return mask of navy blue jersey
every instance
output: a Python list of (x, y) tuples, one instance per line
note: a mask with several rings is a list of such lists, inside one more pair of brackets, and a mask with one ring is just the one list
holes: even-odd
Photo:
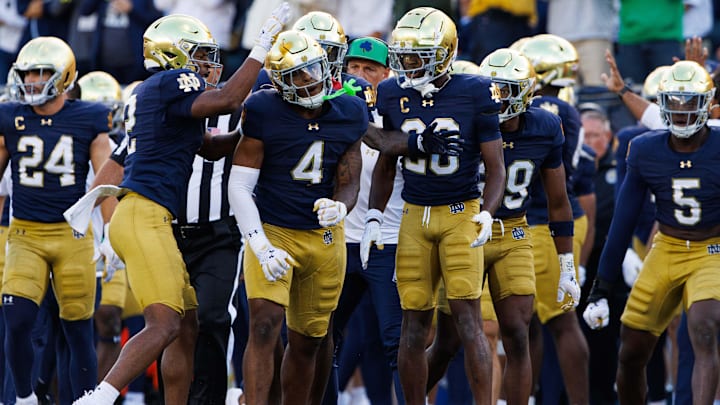
[(439, 129), (459, 130), (465, 144), (461, 155), (452, 157), (433, 155), (429, 158), (412, 159), (408, 157), (402, 158), (403, 174), (405, 182), (401, 197), (409, 203), (426, 206), (434, 206), (469, 200), (480, 196), (479, 183), (479, 166), (481, 161), (480, 144), (484, 142), (493, 141), (501, 138), (497, 113), (501, 105), (498, 96), (492, 93), (495, 89), (489, 79), (470, 75), (461, 74), (453, 76), (440, 91), (434, 94), (432, 98), (424, 98), (415, 89), (402, 89), (394, 79), (388, 79), (380, 83), (378, 90), (377, 111), (383, 118), (384, 128), (390, 130), (401, 130), (406, 133), (421, 132), (434, 121)]
[(252, 93), (244, 105), (242, 128), (244, 135), (262, 141), (264, 146), (264, 156), (256, 189), (256, 202), (262, 222), (293, 229), (320, 229), (316, 214), (313, 210), (314, 202), (320, 198), (333, 198), (336, 170), (338, 162), (347, 149), (358, 141), (367, 130), (368, 116), (366, 104), (360, 98), (344, 96), (325, 101), (323, 114), (319, 118), (307, 119), (300, 117), (289, 103), (284, 102), (280, 94), (273, 88)]
[(595, 159), (596, 155), (592, 148), (584, 144), (583, 144), (575, 173), (572, 179), (572, 189), (577, 197), (592, 194), (595, 192), (594, 177), (597, 171)]
[(274, 86), (270, 78), (268, 69), (262, 68), (259, 73), (255, 83), (252, 89), (252, 92), (255, 92), (259, 90), (265, 89), (274, 88)]
[[(541, 108), (559, 116), (562, 122), (565, 139), (563, 146), (563, 164), (565, 169), (567, 190), (573, 213), (573, 218), (580, 218), (584, 213), (576, 198), (572, 187), (573, 181), (572, 177), (578, 164), (581, 147), (580, 136), (581, 122), (579, 114), (575, 108), (566, 102), (555, 97), (543, 96), (533, 99), (532, 106)], [(531, 189), (531, 202), (526, 215), (529, 225), (548, 224), (546, 195), (541, 182), (536, 182)]]
[(157, 72), (136, 87), (127, 103), (125, 111), (125, 120), (128, 139), (124, 178), (120, 186), (136, 192), (168, 209), (175, 216), (184, 191), (187, 187), (194, 157), (201, 145), (204, 134), (204, 119), (191, 117), (191, 108), (194, 101), (205, 89), (205, 81), (195, 72), (185, 69)]
[(540, 170), (560, 167), (562, 163), (562, 154), (563, 136), (560, 118), (542, 109), (531, 107), (521, 117), (521, 129), (512, 133), (503, 133), (503, 143), (504, 159), (507, 172), (507, 183), (502, 202), (495, 215), (498, 219), (516, 216), (526, 211), (529, 203), (529, 187), (532, 182), (539, 179)]
[[(646, 127), (639, 125), (624, 128), (617, 134), (618, 144), (616, 151), (616, 156), (617, 166), (616, 164), (617, 179), (615, 193), (617, 195), (622, 182), (624, 180), (627, 168), (626, 161), (629, 143), (638, 136), (650, 130)], [(651, 232), (654, 224), (655, 212), (655, 205), (649, 192), (645, 199), (643, 207), (639, 216), (638, 223), (634, 231), (634, 235), (644, 242), (648, 241)]]
[(600, 265), (601, 278), (613, 283), (618, 277), (616, 269), (621, 267), (625, 250), (629, 245), (648, 191), (655, 196), (656, 210), (656, 220), (660, 223), (676, 229), (699, 230), (712, 228), (720, 224), (720, 200), (717, 196), (720, 190), (720, 177), (716, 176), (720, 169), (720, 129), (710, 128), (711, 132), (702, 146), (696, 152), (682, 153), (672, 150), (669, 145), (670, 132), (666, 130), (648, 132), (631, 140), (627, 161), (627, 172), (619, 193), (617, 206), (622, 208), (615, 211), (606, 245), (602, 253)]
[(62, 109), (54, 115), (42, 116), (35, 113), (31, 106), (14, 103), (0, 104), (0, 132), (4, 137), (11, 161), (13, 190), (12, 198), (13, 216), (20, 219), (46, 223), (64, 222), (62, 213), (86, 193), (86, 180), (89, 169), (91, 144), (100, 133), (108, 133), (111, 127), (112, 116), (110, 110), (101, 104), (75, 100), (66, 101)]

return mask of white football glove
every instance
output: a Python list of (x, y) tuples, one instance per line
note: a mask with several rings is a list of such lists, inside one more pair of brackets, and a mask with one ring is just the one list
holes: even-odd
[(487, 241), (491, 239), (492, 235), (492, 229), (493, 219), (491, 215), (488, 211), (483, 211), (473, 216), (472, 221), (480, 225), (481, 225), (481, 229), (476, 239), (471, 243), (471, 247), (475, 248), (484, 245)]
[(289, 4), (284, 1), (281, 5), (274, 9), (270, 17), (266, 20), (261, 29), (261, 31), (256, 40), (255, 43), (267, 51), (271, 48), (275, 38), (282, 30), (284, 26), (289, 20), (290, 12)]
[(583, 317), (587, 325), (594, 330), (600, 329), (606, 327), (609, 323), (609, 306), (606, 298), (602, 298), (595, 302), (590, 302), (583, 313)]
[(370, 209), (366, 215), (365, 220), (365, 229), (360, 244), (360, 252), (362, 268), (366, 270), (369, 259), (369, 252), (374, 242), (379, 250), (381, 251), (384, 247), (381, 230), (381, 226), (383, 218), (383, 213), (376, 209)]
[(560, 274), (557, 295), (557, 302), (560, 303), (566, 300), (566, 297), (570, 297), (568, 301), (564, 303), (561, 307), (564, 311), (568, 311), (578, 306), (580, 298), (581, 291), (576, 278), (574, 263), (574, 258), (572, 253), (563, 253), (558, 255), (560, 266)]
[(628, 287), (632, 287), (634, 284), (642, 268), (643, 262), (634, 250), (629, 248), (626, 252), (623, 262), (622, 267), (623, 276), (624, 280)]
[(323, 227), (328, 227), (335, 226), (343, 220), (347, 214), (347, 209), (344, 203), (339, 201), (335, 201), (327, 198), (321, 198), (315, 201), (313, 211), (317, 212), (319, 224)]
[(106, 271), (103, 280), (105, 282), (109, 282), (112, 278), (116, 270), (125, 268), (125, 264), (117, 255), (112, 247), (109, 238), (109, 223), (104, 225), (104, 233), (102, 241), (98, 247), (93, 260), (97, 262), (102, 256), (105, 260), (106, 266)]
[(264, 274), (267, 280), (273, 282), (285, 276), (292, 267), (298, 265), (296, 261), (284, 250), (270, 245), (268, 248), (259, 250), (255, 252)]

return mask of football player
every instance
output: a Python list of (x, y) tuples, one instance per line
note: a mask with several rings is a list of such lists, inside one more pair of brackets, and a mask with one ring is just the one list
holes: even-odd
[(630, 144), (627, 162), (627, 172), (618, 197), (624, 209), (615, 211), (607, 241), (601, 256), (599, 272), (588, 300), (589, 304), (584, 314), (585, 321), (594, 328), (604, 327), (608, 321), (607, 298), (611, 284), (617, 280), (624, 253), (629, 244), (647, 193), (651, 192), (655, 196), (658, 231), (631, 292), (621, 318), (622, 324), (617, 385), (620, 404), (644, 403), (646, 395), (645, 367), (659, 336), (673, 317), (676, 306), (681, 303), (686, 312), (690, 338), (696, 357), (693, 372), (693, 402), (698, 403), (712, 403), (718, 381), (717, 345), (720, 299), (717, 276), (720, 219), (717, 215), (717, 193), (720, 186), (713, 174), (718, 164), (717, 153), (719, 149), (717, 130), (706, 125), (715, 89), (711, 77), (703, 67), (692, 61), (676, 62), (662, 77), (658, 91), (658, 100), (668, 130), (653, 131), (636, 138)]
[[(551, 331), (557, 350), (567, 393), (571, 403), (586, 404), (588, 400), (588, 349), (574, 310), (580, 300), (568, 293), (564, 297), (556, 296), (558, 280), (577, 284), (577, 270), (562, 269), (555, 259), (557, 253), (551, 235), (554, 230), (550, 229), (545, 194), (541, 182), (531, 187), (531, 196), (527, 216), (533, 238), (534, 263), (536, 276), (536, 318)], [(552, 34), (541, 34), (520, 42), (517, 46), (519, 51), (531, 61), (537, 75), (536, 96), (531, 105), (545, 109), (560, 116), (564, 130), (563, 159), (567, 187), (573, 184), (570, 180), (575, 170), (583, 142), (580, 138), (580, 115), (575, 108), (558, 97), (560, 90), (574, 84), (578, 60), (577, 51), (567, 40)], [(574, 218), (573, 245), (574, 263), (579, 264), (581, 249), (587, 234), (587, 219), (572, 189), (568, 188)], [(541, 340), (531, 339), (531, 351), (533, 355), (535, 370), (539, 370), (542, 345)], [(531, 325), (531, 329), (540, 327), (535, 320)], [(542, 337), (540, 333), (531, 333), (531, 337)]]
[(187, 402), (193, 367), (193, 356), (197, 330), (197, 300), (171, 228), (171, 220), (176, 214), (191, 171), (194, 156), (204, 142), (204, 117), (234, 111), (240, 106), (255, 80), (273, 40), (288, 18), (288, 4), (282, 3), (265, 23), (250, 56), (221, 89), (205, 90), (206, 81), (213, 86), (219, 78), (218, 45), (205, 25), (195, 18), (182, 15), (165, 16), (152, 23), (144, 33), (145, 67), (155, 73), (135, 88), (125, 108), (125, 127), (128, 137), (128, 154), (122, 186), (125, 194), (117, 206), (109, 229), (111, 245), (126, 265), (130, 286), (143, 310), (146, 326), (124, 346), (116, 363), (95, 390), (78, 400), (76, 404), (110, 405), (117, 399), (120, 390), (144, 370), (162, 353), (162, 370), (166, 403), (182, 404)]
[[(403, 391), (407, 404), (424, 404), (428, 374), (424, 343), (431, 327), (439, 279), (444, 280), (454, 321), (464, 348), (469, 381), (477, 404), (487, 404), (491, 402), (489, 347), (482, 330), (479, 302), (482, 289), (482, 249), (475, 249), (486, 243), (492, 232), (493, 214), (500, 205), (505, 185), (505, 173), (497, 114), (501, 104), (498, 90), (488, 79), (467, 75), (450, 76), (448, 70), (456, 55), (457, 35), (453, 21), (441, 11), (428, 7), (420, 7), (407, 12), (396, 24), (389, 47), (389, 64), (397, 78), (382, 82), (378, 89), (378, 110), (385, 130), (399, 130), (411, 134), (402, 153), (402, 171), (405, 182), (402, 197), (405, 202), (399, 233), (396, 259), (397, 283), (403, 313), (398, 364)], [(369, 205), (372, 212), (381, 213), (392, 191), (398, 153), (382, 152), (375, 167)], [(442, 154), (427, 154), (424, 143), (435, 128), (457, 131), (464, 144), (460, 151)], [(480, 203), (479, 176), (478, 168), (481, 161), (485, 162), (487, 177), (483, 203)], [(366, 232), (371, 232), (383, 218), (378, 215), (367, 219)]]
[[(479, 74), (491, 79), (499, 90), (503, 104), (500, 116), (500, 129), (502, 133), (504, 158), (507, 174), (507, 183), (502, 203), (494, 217), (500, 221), (493, 225), (493, 237), (484, 247), (485, 272), (498, 321), (507, 359), (505, 370), (505, 395), (508, 404), (526, 404), (531, 393), (532, 376), (528, 343), (528, 328), (533, 309), (533, 297), (535, 293), (535, 277), (531, 237), (525, 215), (529, 202), (529, 189), (532, 183), (541, 179), (548, 199), (548, 215), (554, 234), (554, 242), (561, 268), (574, 272), (572, 249), (572, 213), (567, 195), (562, 157), (563, 134), (560, 117), (537, 107), (529, 107), (535, 84), (535, 72), (528, 59), (516, 51), (501, 48), (487, 56), (479, 66)], [(579, 286), (561, 281), (557, 295), (570, 294), (579, 301)], [(447, 335), (447, 331), (439, 331), (430, 352), (430, 364), (437, 364), (433, 355), (444, 351), (433, 347), (447, 344), (439, 339)], [(438, 323), (447, 314), (439, 313)]]
[[(249, 339), (244, 360), (245, 391), (247, 403), (267, 403), (275, 369), (274, 353), (284, 314), (287, 318), (288, 344), (282, 363), (281, 382), (283, 403), (309, 403), (312, 383), (306, 376), (314, 376), (319, 347), (328, 330), (330, 315), (336, 307), (344, 278), (346, 259), (343, 219), (356, 202), (361, 168), (360, 139), (367, 129), (368, 117), (366, 103), (356, 97), (336, 97), (328, 100), (332, 87), (331, 73), (326, 53), (315, 40), (303, 32), (292, 30), (280, 34), (267, 57), (266, 65), (275, 88), (257, 91), (245, 102), (242, 124), (243, 137), (235, 152), (229, 187), (229, 198), (239, 226), (249, 248), (245, 250), (244, 271), (250, 312)], [(266, 125), (270, 119), (277, 125)]]
[[(6, 352), (17, 393), (17, 404), (38, 404), (31, 386), (32, 349), (30, 333), (38, 312), (38, 306), (45, 296), (52, 272), (52, 286), (59, 305), (60, 318), (71, 356), (70, 377), (73, 399), (94, 386), (97, 376), (97, 362), (94, 349), (92, 318), (95, 300), (95, 278), (92, 235), (82, 236), (76, 233), (64, 222), (63, 211), (84, 194), (90, 163), (97, 171), (110, 154), (108, 135), (112, 117), (108, 108), (100, 104), (68, 99), (64, 93), (74, 85), (77, 74), (73, 52), (66, 43), (56, 37), (38, 37), (28, 42), (20, 51), (9, 76), (9, 91), (14, 102), (0, 105), (0, 131), (3, 141), (0, 147), (0, 167), (3, 171), (10, 160), (13, 186), (12, 215), (3, 286), (3, 307), (7, 327)], [(103, 208), (106, 221), (110, 214), (106, 204)]]

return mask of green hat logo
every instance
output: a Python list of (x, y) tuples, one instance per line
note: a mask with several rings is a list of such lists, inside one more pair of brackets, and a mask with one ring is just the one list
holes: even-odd
[(383, 41), (373, 37), (361, 37), (363, 38), (358, 38), (351, 42), (348, 51), (346, 55), (346, 59), (358, 58), (372, 61), (387, 67), (388, 46)]

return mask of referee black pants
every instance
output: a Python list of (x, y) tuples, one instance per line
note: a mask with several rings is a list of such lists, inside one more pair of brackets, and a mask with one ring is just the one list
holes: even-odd
[(188, 403), (192, 405), (224, 405), (228, 383), (227, 356), (228, 342), (231, 325), (236, 313), (237, 305), (235, 292), (238, 284), (239, 258), (241, 243), (241, 235), (234, 219), (229, 218), (204, 224), (182, 226), (173, 224), (175, 237), (190, 276), (190, 281), (196, 292), (198, 300), (199, 333), (195, 350), (194, 375)]

